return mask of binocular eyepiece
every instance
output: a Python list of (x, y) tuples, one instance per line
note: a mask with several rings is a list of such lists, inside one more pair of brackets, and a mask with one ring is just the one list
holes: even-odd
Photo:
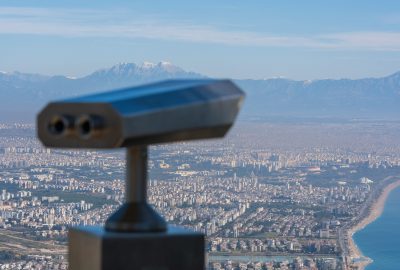
[(77, 117), (72, 116), (68, 115), (54, 115), (52, 119), (48, 122), (48, 132), (55, 136), (59, 136), (60, 138), (70, 136), (76, 136), (84, 140), (89, 139), (97, 135), (95, 134), (102, 131), (101, 130), (104, 126), (103, 118), (100, 116), (83, 114)]

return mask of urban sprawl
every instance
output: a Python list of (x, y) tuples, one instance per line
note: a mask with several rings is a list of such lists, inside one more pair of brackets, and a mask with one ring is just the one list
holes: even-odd
[[(371, 205), (385, 186), (398, 179), (400, 174), (399, 123), (377, 124), (373, 122), (319, 123), (255, 123), (239, 123), (226, 139), (154, 146), (150, 148), (148, 200), (170, 224), (206, 233), (207, 267), (214, 270), (233, 269), (313, 269), (334, 270), (357, 269), (349, 244), (349, 230), (368, 214)], [(81, 225), (102, 225), (107, 218), (124, 200), (125, 155), (124, 151), (85, 151), (52, 149), (44, 148), (36, 138), (33, 124), (1, 124), (0, 129), (0, 269), (67, 269), (67, 239), (69, 227)]]

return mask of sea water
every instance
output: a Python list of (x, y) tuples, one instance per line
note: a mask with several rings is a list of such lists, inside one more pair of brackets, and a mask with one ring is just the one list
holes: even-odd
[(362, 230), (354, 234), (354, 239), (357, 245), (363, 254), (373, 260), (373, 263), (367, 266), (366, 270), (400, 270), (400, 186), (390, 193), (385, 204), (383, 213), (378, 219), (371, 223)]

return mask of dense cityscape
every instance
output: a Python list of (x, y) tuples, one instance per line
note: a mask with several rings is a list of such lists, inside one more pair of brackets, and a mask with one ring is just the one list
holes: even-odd
[[(172, 224), (203, 232), (207, 235), (208, 269), (321, 269), (325, 270), (356, 269), (349, 245), (348, 230), (368, 214), (369, 208), (385, 186), (400, 178), (399, 123), (391, 122), (377, 124), (373, 122), (356, 122), (338, 123), (334, 121), (326, 124), (315, 122), (295, 123), (239, 123), (226, 139), (154, 146), (150, 150), (149, 202)], [(124, 151), (76, 151), (43, 148), (36, 138), (33, 124), (1, 124), (0, 131), (0, 269), (67, 269), (66, 256), (67, 235), (69, 226), (102, 224), (124, 199)]]

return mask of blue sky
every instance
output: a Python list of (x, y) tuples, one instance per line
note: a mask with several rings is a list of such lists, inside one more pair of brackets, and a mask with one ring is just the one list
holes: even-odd
[(101, 1), (63, 1), (1, 0), (0, 5), (0, 70), (83, 76), (97, 69), (113, 65), (120, 62), (169, 61), (185, 69), (217, 77), (246, 78), (268, 78), (280, 76), (296, 79), (353, 78), (385, 76), (400, 70), (400, 1), (390, 0), (371, 1), (367, 0), (327, 1), (314, 0), (296, 1), (238, 1), (232, 0), (172, 1)]

